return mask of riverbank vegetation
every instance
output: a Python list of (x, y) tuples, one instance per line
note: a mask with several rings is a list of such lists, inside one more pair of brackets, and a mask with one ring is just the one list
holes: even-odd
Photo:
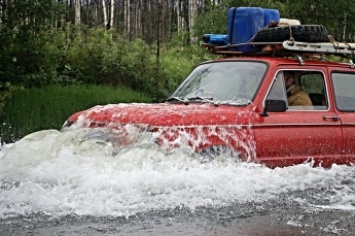
[(33, 88), (19, 89), (13, 92), (11, 99), (9, 99), (4, 110), (6, 115), (2, 116), (2, 122), (0, 126), (1, 140), (7, 142), (11, 142), (29, 133), (45, 129), (55, 129), (59, 130), (68, 116), (78, 111), (98, 105), (114, 104), (118, 103), (147, 102), (153, 101), (148, 95), (138, 92), (126, 87), (115, 87), (104, 85), (72, 85), (64, 87), (60, 85), (50, 85), (39, 88)]

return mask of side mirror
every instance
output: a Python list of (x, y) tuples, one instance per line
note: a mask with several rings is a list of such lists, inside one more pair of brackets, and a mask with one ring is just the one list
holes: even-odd
[(263, 111), (260, 115), (263, 116), (268, 116), (267, 112), (285, 112), (287, 108), (286, 101), (282, 100), (266, 100), (265, 105), (265, 107)]

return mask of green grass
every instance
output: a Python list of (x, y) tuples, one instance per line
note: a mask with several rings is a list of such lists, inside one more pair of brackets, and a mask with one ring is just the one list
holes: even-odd
[(4, 109), (4, 114), (0, 118), (0, 127), (1, 141), (7, 142), (12, 142), (17, 140), (30, 133), (41, 130), (48, 129), (60, 129), (65, 120), (72, 114), (77, 111), (83, 110), (96, 105), (101, 105), (119, 103), (146, 102), (152, 101), (148, 96), (134, 91), (128, 88), (117, 88), (106, 86), (100, 86), (86, 85), (63, 87), (56, 85), (52, 85), (39, 89), (26, 89), (16, 91), (11, 98), (6, 103)]

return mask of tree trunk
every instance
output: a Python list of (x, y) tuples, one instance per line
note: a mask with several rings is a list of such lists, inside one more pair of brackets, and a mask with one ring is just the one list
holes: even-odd
[(157, 49), (156, 54), (157, 64), (159, 64), (160, 60), (160, 53), (161, 31), (161, 22), (162, 10), (162, 5), (161, 0), (158, 0), (158, 4), (156, 11), (157, 14), (155, 14), (156, 22), (156, 35)]
[(129, 38), (130, 41), (132, 37), (131, 32), (131, 0), (127, 0), (127, 34)]
[(182, 18), (182, 9), (181, 11), (182, 0), (178, 0), (177, 2), (176, 0), (176, 7), (175, 5), (176, 9), (177, 21), (177, 27), (179, 33), (181, 31), (183, 27)]
[(108, 20), (107, 11), (106, 4), (105, 0), (102, 0), (103, 14), (103, 23), (106, 28), (109, 27), (108, 22), (109, 24)]
[(126, 35), (127, 35), (130, 40), (131, 38), (131, 7), (130, 0), (124, 0), (124, 31)]
[(135, 9), (135, 31), (136, 29), (135, 35), (138, 37), (142, 37), (142, 30), (141, 19), (142, 11), (141, 13), (142, 5), (141, 1), (138, 1), (136, 6)]
[(75, 25), (78, 26), (81, 24), (81, 5), (80, 0), (75, 0)]
[(108, 29), (112, 27), (114, 28), (114, 20), (115, 0), (111, 0), (111, 6), (110, 17), (109, 26), (111, 27), (107, 27)]
[(189, 5), (189, 28), (190, 38), (191, 42), (195, 42), (196, 40), (196, 35), (195, 37), (193, 28), (194, 30), (195, 19), (197, 15), (198, 11), (198, 0), (189, 0), (190, 4)]
[(343, 26), (342, 41), (346, 40), (347, 32), (347, 12), (344, 12)]

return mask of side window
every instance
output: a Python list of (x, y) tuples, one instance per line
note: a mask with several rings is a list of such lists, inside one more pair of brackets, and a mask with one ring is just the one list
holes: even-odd
[(290, 110), (326, 110), (328, 107), (328, 102), (326, 88), (323, 73), (319, 72), (312, 71), (292, 70), (283, 70), (278, 73), (275, 79), (272, 87), (268, 95), (267, 100), (283, 100), (287, 101), (289, 111)]
[(279, 72), (276, 77), (274, 81), (271, 89), (267, 97), (267, 100), (282, 100), (286, 101), (286, 95), (284, 82), (283, 77), (283, 73), (281, 72)]
[(332, 73), (332, 81), (334, 89), (335, 95), (335, 101), (337, 109), (341, 111), (355, 111), (355, 74), (347, 73), (335, 72), (337, 73)]
[(328, 101), (324, 78), (323, 74), (319, 72), (310, 72), (306, 71), (308, 72), (303, 72), (299, 77), (299, 83), (302, 88), (303, 91), (307, 93), (310, 98), (315, 109), (323, 110), (328, 108)]

